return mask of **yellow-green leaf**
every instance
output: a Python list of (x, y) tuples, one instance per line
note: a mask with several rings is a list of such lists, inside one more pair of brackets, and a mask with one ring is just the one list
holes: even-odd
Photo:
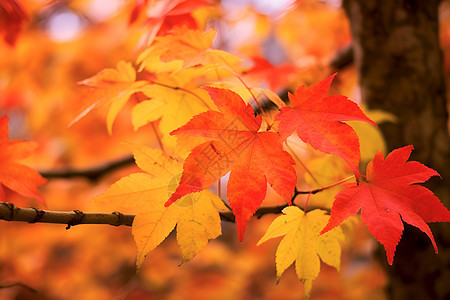
[(132, 122), (135, 129), (136, 129), (150, 122), (160, 118), (159, 129), (163, 135), (162, 138), (164, 145), (170, 148), (175, 146), (176, 142), (176, 138), (169, 135), (170, 132), (186, 123), (195, 115), (215, 107), (212, 101), (205, 90), (198, 88), (194, 80), (197, 75), (195, 70), (187, 69), (177, 72), (176, 76), (167, 75), (159, 75), (154, 84), (150, 84), (142, 88), (142, 92), (151, 99), (134, 106), (132, 113)]
[(121, 179), (115, 183), (104, 193), (92, 200), (126, 207), (135, 208), (137, 213), (132, 226), (132, 231), (138, 250), (136, 265), (139, 271), (146, 256), (167, 237), (172, 230), (177, 226), (177, 240), (182, 252), (184, 262), (190, 260), (207, 244), (209, 240), (215, 238), (221, 234), (221, 223), (218, 210), (226, 209), (221, 200), (210, 191), (206, 190), (199, 193), (189, 194), (181, 198), (168, 208), (164, 204), (176, 188), (182, 171), (182, 163), (166, 155), (161, 151), (138, 145), (131, 145), (137, 165), (147, 173), (135, 173)]
[[(191, 259), (207, 244), (209, 240), (218, 237), (221, 233), (221, 224), (220, 217), (212, 200), (216, 196), (210, 191), (206, 190), (203, 192), (199, 193), (198, 198), (191, 202), (191, 205), (185, 206), (178, 206), (177, 239), (183, 254), (183, 263)], [(190, 197), (188, 195), (183, 198)], [(175, 206), (178, 204), (175, 201)]]
[(150, 50), (145, 51), (138, 59), (147, 69), (147, 65), (151, 65), (156, 54), (162, 62), (183, 61), (183, 67), (188, 68), (197, 65), (204, 65), (229, 66), (231, 67), (240, 64), (241, 60), (229, 53), (221, 50), (213, 49), (211, 47), (216, 34), (215, 30), (204, 32), (197, 30), (191, 30), (184, 28), (177, 28), (172, 34), (164, 36), (157, 37), (154, 42)]
[(301, 209), (295, 206), (290, 206), (283, 209), (283, 214), (275, 219), (269, 227), (266, 233), (258, 243), (258, 245), (270, 239), (284, 235), (276, 251), (276, 258), (277, 278), (279, 279), (284, 271), (295, 261), (295, 266), (297, 275), (304, 284), (305, 293), (308, 298), (312, 285), (312, 281), (318, 276), (320, 269), (320, 260), (329, 265), (334, 267), (339, 270), (341, 250), (340, 241), (344, 241), (344, 235), (340, 227), (338, 227), (324, 235), (319, 236), (319, 233), (327, 223), (329, 217), (324, 210), (314, 210), (305, 214)]
[(137, 257), (136, 262), (137, 270), (139, 271), (147, 255), (167, 237), (174, 228), (177, 223), (178, 212), (173, 208), (166, 208), (159, 206), (156, 209), (143, 212), (137, 213), (132, 226), (132, 233), (137, 246)]

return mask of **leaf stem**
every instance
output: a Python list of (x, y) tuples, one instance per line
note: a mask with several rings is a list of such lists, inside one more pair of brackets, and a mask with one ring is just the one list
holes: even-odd
[(157, 139), (158, 144), (162, 152), (166, 153), (166, 152), (163, 145), (161, 138), (158, 133), (157, 130), (156, 126), (155, 126), (154, 122), (151, 122), (151, 126), (154, 133)]
[(176, 90), (180, 90), (193, 96), (202, 102), (202, 104), (206, 106), (207, 108), (211, 110), (211, 107), (199, 96), (193, 92), (187, 89), (180, 87), (175, 87), (161, 83), (155, 81), (151, 81), (151, 83), (157, 85), (171, 89)]
[[(240, 76), (236, 74), (236, 75), (238, 79), (244, 86), (249, 92), (254, 100), (259, 109), (260, 109), (261, 113), (262, 116), (266, 115), (266, 114), (263, 109), (261, 105), (255, 96), (252, 91), (243, 80)], [(267, 128), (271, 128), (271, 126), (268, 121), (264, 118), (264, 120), (266, 124)]]
[(355, 175), (352, 175), (337, 182), (327, 186), (312, 190), (306, 191), (298, 191), (295, 187), (293, 199), (298, 195), (303, 194), (315, 194), (322, 191), (333, 187), (341, 184), (345, 182), (354, 178), (355, 178)]
[(306, 214), (309, 201), (311, 195), (311, 191), (310, 194), (309, 192), (305, 202), (304, 209), (304, 214)]

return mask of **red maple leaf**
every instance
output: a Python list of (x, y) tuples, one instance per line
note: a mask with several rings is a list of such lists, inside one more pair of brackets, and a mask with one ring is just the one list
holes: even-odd
[(430, 190), (416, 183), (424, 182), (433, 176), (440, 176), (436, 171), (416, 161), (407, 161), (414, 146), (406, 146), (393, 151), (384, 159), (381, 151), (376, 154), (373, 161), (367, 165), (367, 182), (361, 182), (360, 185), (351, 184), (337, 194), (332, 207), (331, 216), (328, 223), (321, 233), (322, 234), (337, 226), (346, 219), (355, 214), (361, 209), (361, 217), (372, 235), (385, 247), (389, 264), (392, 264), (396, 247), (401, 237), (403, 230), (403, 221), (416, 227), (428, 235), (437, 253), (437, 247), (430, 228), (426, 223), (433, 222), (450, 221), (450, 213)]
[(245, 74), (252, 77), (256, 77), (260, 78), (264, 80), (268, 83), (270, 89), (275, 92), (286, 86), (286, 84), (289, 80), (289, 78), (293, 77), (298, 71), (294, 65), (290, 64), (283, 64), (275, 66), (265, 59), (261, 57), (256, 56), (252, 58), (254, 64), (252, 68), (248, 70)]
[(3, 31), (4, 39), (10, 46), (14, 46), (18, 36), (24, 24), (28, 19), (28, 17), (19, 1), (13, 0), (0, 0), (0, 32)]
[(255, 116), (251, 106), (245, 104), (241, 97), (230, 90), (211, 87), (205, 87), (220, 112), (211, 110), (195, 116), (185, 125), (171, 132), (172, 135), (181, 134), (208, 138), (212, 140), (195, 147), (188, 156), (183, 166), (183, 173), (179, 185), (165, 205), (169, 205), (181, 197), (190, 193), (201, 191), (211, 186), (221, 177), (231, 171), (228, 183), (227, 194), (232, 209), (236, 219), (239, 240), (243, 241), (246, 223), (260, 206), (265, 196), (268, 182), (276, 192), (285, 198), (287, 202), (291, 205), (291, 198), (296, 182), (296, 174), (292, 165), (294, 161), (290, 155), (282, 149), (280, 137), (276, 132), (258, 132), (261, 125), (261, 116)]
[(358, 136), (351, 126), (347, 125), (343, 121), (357, 120), (367, 122), (377, 126), (376, 123), (369, 119), (361, 110), (356, 103), (341, 95), (326, 96), (329, 90), (332, 81), (336, 73), (326, 79), (308, 87), (300, 86), (293, 95), (289, 93), (289, 98), (293, 107), (283, 107), (280, 112), (276, 115), (275, 120), (280, 120), (279, 129), (280, 134), (284, 140), (295, 131), (298, 135), (305, 143), (309, 143), (312, 147), (323, 152), (341, 157), (352, 169), (355, 174), (359, 176), (358, 166), (360, 159), (360, 153)]
[(147, 38), (149, 44), (156, 35), (165, 35), (171, 32), (174, 27), (180, 26), (180, 27), (184, 26), (189, 29), (197, 29), (198, 27), (197, 21), (192, 17), (192, 12), (199, 7), (212, 5), (207, 0), (175, 0), (161, 1), (137, 0), (130, 16), (129, 23), (130, 25), (136, 22), (140, 17), (140, 16), (145, 9), (147, 14), (145, 23), (149, 30)]
[(6, 116), (0, 118), (0, 197), (0, 201), (4, 201), (3, 185), (16, 192), (27, 197), (35, 198), (44, 203), (44, 201), (36, 187), (44, 184), (48, 181), (40, 175), (37, 171), (16, 161), (26, 158), (34, 151), (37, 146), (36, 142), (16, 140), (9, 140), (8, 131), (8, 117)]

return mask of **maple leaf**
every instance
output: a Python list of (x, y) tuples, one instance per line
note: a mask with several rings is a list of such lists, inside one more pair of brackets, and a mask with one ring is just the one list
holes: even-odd
[(276, 66), (273, 65), (268, 61), (264, 58), (256, 56), (252, 58), (254, 64), (252, 68), (245, 72), (245, 75), (256, 77), (260, 78), (264, 80), (268, 83), (269, 87), (272, 91), (277, 91), (282, 88), (286, 86), (289, 78), (293, 77), (298, 71), (294, 65), (288, 64), (283, 64)]
[(11, 46), (14, 46), (22, 27), (27, 20), (28, 22), (28, 15), (27, 15), (19, 1), (13, 0), (0, 0), (0, 31), (3, 31), (4, 37), (5, 42)]
[[(382, 134), (379, 128), (369, 125), (371, 124), (360, 122), (355, 121), (351, 121), (347, 123), (354, 129), (357, 134), (359, 138), (360, 147), (361, 153), (361, 159), (364, 163), (370, 161), (379, 150), (386, 154), (387, 148), (386, 143)], [(397, 118), (391, 114), (383, 111), (377, 110), (370, 110), (366, 109), (363, 105), (360, 105), (361, 108), (366, 115), (372, 120), (379, 125), (386, 122), (390, 122), (395, 123)]]
[(200, 7), (212, 5), (208, 1), (202, 0), (176, 0), (154, 1), (142, 0), (138, 0), (135, 5), (130, 16), (129, 23), (130, 25), (136, 22), (144, 9), (146, 10), (146, 16), (145, 25), (148, 29), (145, 38), (147, 44), (151, 44), (156, 35), (164, 35), (169, 33), (176, 27), (185, 27), (191, 29), (198, 29), (197, 21), (193, 18), (192, 14), (194, 10)]
[(199, 30), (190, 30), (186, 28), (177, 28), (172, 34), (155, 38), (154, 44), (143, 52), (137, 61), (142, 61), (145, 66), (147, 59), (151, 59), (156, 55), (160, 57), (161, 61), (166, 62), (177, 60), (182, 60), (184, 69), (190, 67), (197, 65), (206, 65), (210, 64), (222, 66), (234, 66), (242, 62), (239, 58), (225, 51), (211, 48), (214, 39), (216, 35), (216, 30), (210, 30), (206, 32)]
[(167, 237), (172, 230), (177, 226), (177, 240), (183, 255), (183, 263), (194, 257), (208, 242), (221, 234), (220, 216), (217, 210), (227, 210), (221, 199), (208, 190), (182, 197), (173, 205), (169, 207), (164, 206), (165, 201), (175, 189), (181, 172), (181, 163), (158, 150), (138, 145), (131, 146), (137, 164), (145, 173), (135, 173), (121, 179), (115, 183), (104, 193), (96, 197), (93, 201), (110, 203), (116, 206), (123, 206), (138, 210), (132, 226), (132, 232), (138, 248), (138, 252), (136, 264), (139, 271), (146, 256)]
[[(310, 189), (319, 189), (325, 186), (331, 186), (349, 176), (352, 174), (351, 170), (347, 164), (343, 160), (336, 156), (328, 155), (322, 155), (324, 156), (309, 160), (305, 164), (306, 167), (311, 173), (305, 173), (304, 181), (308, 184)], [(343, 189), (342, 185), (338, 185), (325, 189), (318, 193), (312, 194), (309, 197), (309, 203), (317, 207), (326, 208), (331, 208), (334, 197), (337, 193), (339, 191)], [(314, 173), (314, 177), (310, 176)]]
[(246, 223), (260, 206), (266, 194), (267, 183), (290, 204), (296, 181), (296, 175), (292, 165), (294, 161), (290, 155), (282, 149), (281, 142), (278, 134), (273, 132), (258, 132), (261, 126), (261, 116), (255, 116), (251, 106), (245, 104), (240, 96), (230, 90), (211, 87), (205, 87), (220, 112), (211, 110), (195, 116), (185, 125), (170, 133), (174, 135), (179, 134), (209, 138), (213, 140), (201, 144), (193, 149), (185, 161), (183, 167), (183, 173), (179, 185), (165, 205), (169, 205), (181, 197), (190, 193), (201, 191), (211, 186), (221, 177), (231, 171), (228, 183), (227, 192), (231, 207), (236, 217), (237, 229), (240, 241), (243, 241)]
[(17, 161), (27, 157), (37, 148), (37, 143), (31, 141), (13, 140), (9, 140), (8, 127), (8, 116), (3, 116), (0, 120), (0, 201), (4, 201), (4, 194), (2, 186), (3, 185), (16, 192), (24, 196), (37, 199), (45, 204), (45, 202), (36, 187), (44, 184), (48, 181), (40, 175), (37, 171), (29, 167), (19, 163)]
[(336, 155), (344, 159), (350, 166), (355, 174), (359, 176), (358, 166), (360, 159), (360, 153), (358, 137), (354, 130), (348, 125), (341, 122), (354, 120), (363, 121), (378, 126), (364, 114), (356, 103), (341, 95), (337, 95), (325, 97), (328, 92), (331, 83), (336, 73), (326, 79), (308, 87), (300, 86), (293, 95), (289, 93), (289, 98), (293, 107), (285, 107), (276, 115), (275, 120), (280, 120), (279, 129), (280, 135), (285, 139), (295, 131), (304, 142), (308, 143), (314, 148), (328, 154)]
[(100, 96), (95, 92), (94, 97), (89, 98), (85, 107), (69, 125), (69, 126), (76, 122), (97, 106), (105, 104), (111, 104), (107, 116), (107, 127), (109, 134), (112, 134), (112, 126), (117, 115), (127, 102), (129, 100), (130, 96), (139, 91), (141, 87), (145, 86), (148, 82), (141, 80), (136, 82), (136, 71), (130, 62), (120, 61), (117, 65), (117, 69), (107, 68), (101, 71), (97, 74), (80, 82), (81, 84), (98, 89), (104, 92), (104, 94)]
[(392, 265), (396, 247), (401, 237), (403, 230), (403, 221), (416, 227), (428, 235), (437, 254), (438, 250), (430, 228), (426, 223), (433, 222), (450, 221), (450, 213), (430, 190), (416, 183), (424, 182), (433, 176), (440, 176), (437, 172), (416, 161), (407, 161), (414, 146), (410, 145), (394, 150), (384, 159), (381, 151), (376, 154), (373, 160), (368, 164), (366, 172), (368, 182), (361, 182), (360, 185), (350, 184), (336, 195), (332, 208), (330, 220), (321, 233), (324, 233), (338, 225), (349, 217), (355, 214), (361, 209), (361, 216), (363, 221), (368, 227), (369, 231), (386, 249), (388, 263)]
[(170, 74), (165, 73), (157, 75), (154, 84), (149, 84), (142, 88), (142, 93), (150, 98), (137, 104), (133, 107), (132, 114), (132, 122), (135, 130), (149, 123), (160, 119), (159, 128), (162, 134), (162, 140), (165, 146), (174, 147), (176, 141), (174, 137), (169, 135), (169, 133), (187, 122), (195, 115), (211, 108), (214, 104), (203, 89), (197, 87), (197, 85), (194, 81), (197, 75), (196, 71), (189, 69), (183, 69), (174, 76)]
[(298, 277), (304, 283), (306, 297), (309, 297), (310, 292), (313, 280), (317, 278), (320, 270), (320, 260), (329, 265), (335, 267), (339, 272), (340, 266), (340, 258), (341, 252), (340, 241), (344, 241), (345, 237), (340, 226), (324, 235), (319, 235), (320, 230), (327, 223), (329, 216), (325, 215), (326, 211), (322, 210), (314, 210), (307, 213), (295, 206), (291, 206), (283, 209), (283, 215), (279, 216), (272, 222), (264, 236), (258, 241), (257, 246), (270, 239), (282, 236), (284, 236), (279, 245), (276, 252), (276, 259), (277, 279), (279, 280), (283, 272), (295, 261), (296, 272)]

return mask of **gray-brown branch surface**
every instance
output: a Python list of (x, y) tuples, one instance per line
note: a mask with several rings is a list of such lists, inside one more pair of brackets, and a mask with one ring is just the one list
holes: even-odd
[[(116, 226), (131, 226), (136, 215), (132, 214), (125, 214), (118, 212), (107, 213), (87, 212), (83, 212), (79, 210), (67, 211), (56, 211), (44, 210), (36, 208), (22, 208), (8, 202), (0, 202), (0, 220), (25, 222), (32, 223), (45, 223), (66, 224), (68, 230), (72, 226), (83, 224), (104, 224)], [(254, 216), (259, 218), (267, 214), (280, 214), (284, 208), (289, 205), (284, 205), (261, 207), (255, 212)], [(221, 211), (219, 213), (222, 221), (235, 223), (235, 217), (232, 211)], [(295, 189), (292, 199), (293, 206), (296, 197), (301, 194), (314, 194), (331, 187), (331, 186), (308, 191), (299, 191)], [(309, 206), (309, 211), (318, 207)]]
[[(32, 223), (44, 223), (65, 224), (67, 225), (66, 229), (70, 229), (73, 226), (81, 224), (103, 224), (117, 226), (131, 226), (135, 217), (135, 214), (125, 214), (118, 212), (107, 213), (83, 212), (79, 210), (69, 211), (53, 211), (34, 208), (22, 208), (17, 206), (12, 203), (4, 202), (0, 202), (0, 220), (25, 222)], [(256, 217), (260, 217), (267, 214), (280, 214), (281, 212), (287, 205), (281, 205), (279, 206), (261, 207), (255, 214)], [(221, 211), (220, 214), (221, 220), (234, 223), (235, 221), (235, 217), (231, 211)]]

